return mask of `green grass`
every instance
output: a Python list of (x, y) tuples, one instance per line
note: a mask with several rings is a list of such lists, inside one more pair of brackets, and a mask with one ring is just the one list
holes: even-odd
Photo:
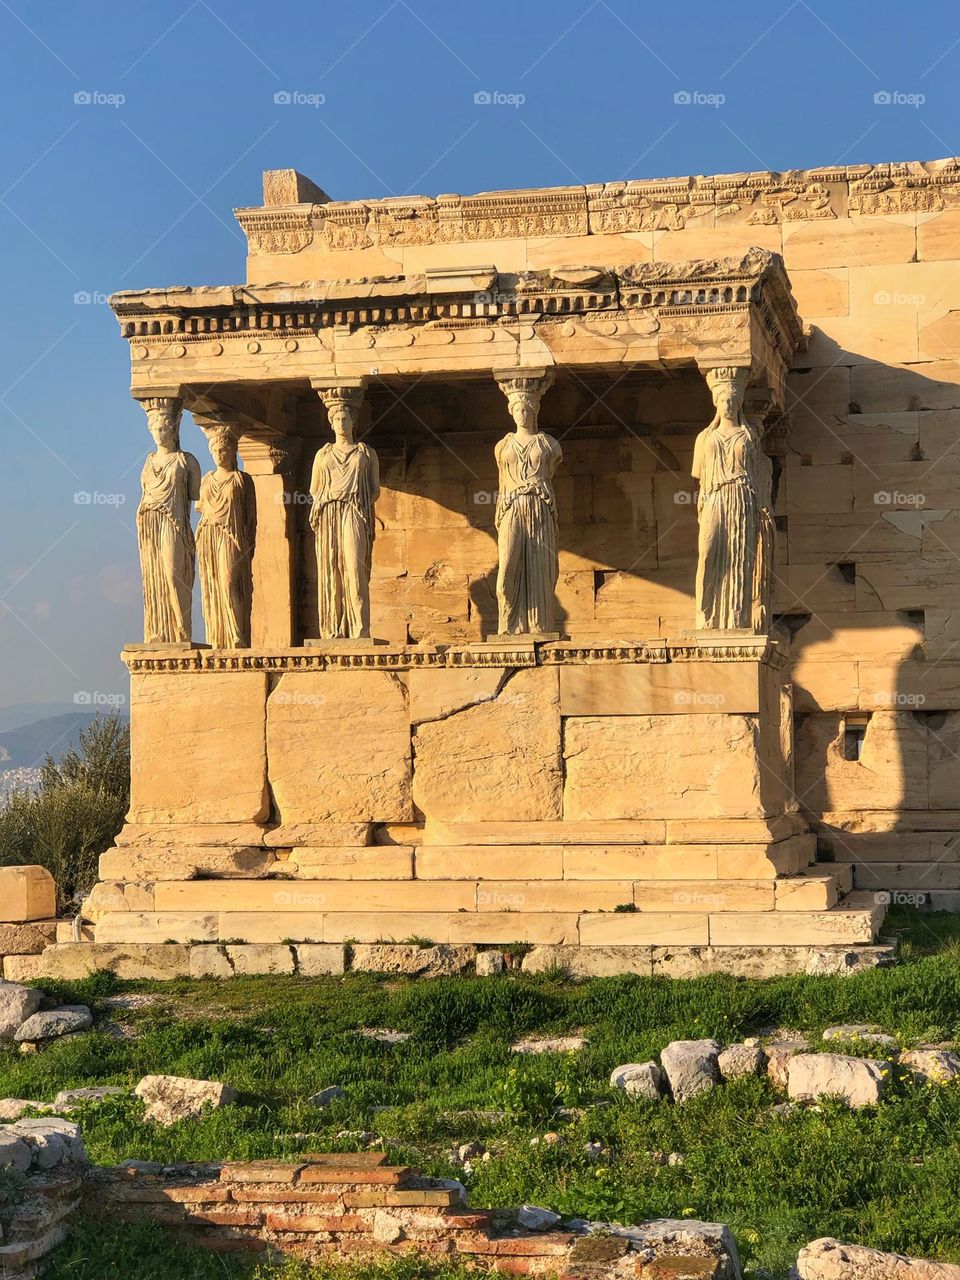
[[(778, 1025), (817, 1035), (833, 1022), (876, 1022), (906, 1045), (960, 1038), (960, 916), (897, 916), (890, 923), (903, 935), (904, 964), (845, 979), (797, 977), (764, 981), (714, 977), (690, 981), (625, 977), (572, 983), (557, 975), (407, 981), (356, 974), (345, 979), (239, 978), (226, 982), (121, 983), (108, 974), (74, 984), (42, 984), (56, 999), (98, 1004), (113, 991), (156, 991), (162, 1002), (137, 1013), (102, 1012), (135, 1028), (136, 1039), (118, 1040), (98, 1031), (69, 1039), (31, 1057), (0, 1048), (0, 1095), (50, 1099), (61, 1088), (102, 1083), (133, 1085), (143, 1074), (161, 1072), (224, 1080), (241, 1090), (239, 1104), (167, 1130), (142, 1124), (140, 1103), (115, 1097), (79, 1113), (89, 1152), (100, 1163), (132, 1158), (174, 1161), (245, 1158), (356, 1146), (341, 1130), (374, 1130), (397, 1162), (411, 1163), (432, 1174), (464, 1177), (474, 1206), (511, 1206), (527, 1200), (573, 1215), (624, 1221), (683, 1215), (729, 1223), (751, 1275), (784, 1277), (801, 1245), (822, 1234), (924, 1257), (960, 1262), (956, 1189), (960, 1184), (960, 1087), (922, 1088), (899, 1078), (881, 1108), (854, 1113), (831, 1104), (778, 1119), (769, 1112), (778, 1099), (767, 1080), (744, 1080), (678, 1106), (628, 1100), (608, 1087), (609, 1072), (618, 1063), (651, 1059), (670, 1039), (713, 1036), (727, 1043)], [(166, 1271), (130, 1270), (136, 1234), (122, 1237), (82, 1234), (61, 1255), (55, 1277), (233, 1276), (240, 1265), (180, 1247)], [(511, 1055), (510, 1042), (520, 1035), (583, 1030), (589, 1045), (576, 1055)], [(466, 1176), (450, 1160), (450, 1148), (478, 1137), (493, 1153)], [(412, 1031), (413, 1039), (393, 1046), (357, 1034), (365, 1026)], [(303, 1099), (331, 1084), (343, 1085), (348, 1096), (321, 1111)], [(603, 1143), (605, 1154), (596, 1162), (583, 1150), (587, 1141)], [(682, 1154), (683, 1164), (661, 1164), (657, 1152)], [(530, 1144), (552, 1129), (560, 1141)], [(153, 1248), (144, 1269), (159, 1265)]]

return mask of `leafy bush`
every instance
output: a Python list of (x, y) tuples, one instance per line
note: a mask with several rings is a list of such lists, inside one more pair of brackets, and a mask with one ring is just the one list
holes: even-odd
[(56, 881), (60, 909), (83, 896), (96, 881), (98, 855), (111, 846), (122, 825), (129, 803), (130, 771), (130, 741), (128, 725), (117, 716), (99, 717), (81, 731), (77, 748), (70, 747), (58, 761), (48, 756), (41, 770), (41, 778), (37, 791), (15, 791), (0, 809), (0, 865), (40, 864), (48, 869)]

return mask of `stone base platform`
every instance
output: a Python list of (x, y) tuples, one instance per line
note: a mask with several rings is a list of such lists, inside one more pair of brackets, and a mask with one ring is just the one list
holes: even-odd
[[(223, 978), (277, 974), (308, 978), (366, 972), (423, 977), (451, 976), (457, 974), (496, 976), (513, 969), (528, 973), (560, 971), (575, 979), (631, 974), (647, 977), (691, 978), (716, 973), (748, 978), (768, 978), (804, 973), (814, 976), (846, 976), (895, 961), (895, 944), (825, 943), (819, 945), (685, 946), (601, 945), (518, 945), (481, 947), (471, 944), (380, 943), (188, 943), (134, 944), (60, 941), (39, 955), (6, 957), (3, 976), (10, 982), (49, 977), (75, 980), (107, 968), (126, 979)], [(836, 917), (868, 910), (855, 901), (836, 912)]]
[[(101, 857), (99, 882), (85, 903), (82, 942), (127, 949), (172, 944), (201, 948), (287, 945), (282, 971), (303, 971), (297, 951), (324, 945), (426, 942), (446, 947), (681, 948), (861, 947), (873, 943), (885, 906), (876, 894), (856, 894), (850, 865), (816, 862), (816, 842), (793, 800), (792, 705), (783, 647), (766, 636), (701, 634), (679, 640), (584, 648), (562, 640), (453, 646), (359, 646), (355, 649), (127, 654), (131, 669), (132, 789), (130, 817), (114, 848)], [(224, 976), (234, 968), (225, 962), (207, 970)]]

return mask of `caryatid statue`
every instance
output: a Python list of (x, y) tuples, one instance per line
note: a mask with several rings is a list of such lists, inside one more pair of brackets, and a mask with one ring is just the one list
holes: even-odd
[(319, 628), (321, 639), (365, 638), (370, 636), (370, 579), (375, 527), (374, 507), (380, 492), (379, 463), (376, 451), (355, 438), (363, 392), (361, 387), (343, 386), (317, 389), (327, 411), (335, 441), (321, 446), (314, 459), (310, 487), (312, 502), (309, 521), (316, 534)]
[(200, 494), (200, 468), (196, 458), (180, 449), (179, 435), (182, 401), (171, 396), (141, 400), (157, 450), (147, 456), (141, 475), (142, 496), (137, 513), (137, 527), (144, 593), (144, 639), (147, 644), (185, 644), (192, 640), (192, 595), (195, 576), (195, 542), (190, 520), (191, 505)]
[(742, 405), (750, 370), (741, 366), (709, 369), (706, 376), (717, 413), (696, 439), (692, 472), (698, 483), (699, 538), (696, 589), (697, 627), (709, 629), (741, 629), (761, 633), (769, 626), (775, 531), (772, 512), (772, 462), (763, 449), (759, 429), (744, 416)]
[(497, 588), (500, 635), (550, 633), (554, 626), (554, 595), (559, 573), (558, 554), (558, 525), (553, 476), (563, 456), (558, 440), (538, 429), (540, 400), (553, 381), (552, 371), (532, 375), (512, 374), (496, 378), (507, 399), (516, 430), (501, 439), (494, 450), (498, 468), (498, 494), (495, 517), (499, 558)]
[(255, 494), (251, 477), (238, 469), (238, 438), (230, 427), (222, 426), (209, 433), (208, 444), (216, 468), (205, 475), (201, 482), (197, 508), (201, 516), (196, 535), (202, 602), (207, 642), (215, 648), (249, 648), (252, 598), (252, 561), (256, 524)]

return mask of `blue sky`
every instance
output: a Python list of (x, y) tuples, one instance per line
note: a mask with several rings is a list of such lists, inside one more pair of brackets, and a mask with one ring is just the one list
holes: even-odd
[[(0, 184), (0, 239), (5, 297), (0, 366), (0, 706), (73, 703), (77, 694), (110, 696), (126, 689), (118, 648), (140, 636), (139, 581), (133, 525), (140, 465), (149, 444), (142, 413), (128, 397), (128, 353), (103, 297), (116, 289), (243, 280), (244, 243), (231, 208), (259, 203), (261, 170), (296, 166), (336, 198), (450, 192), (633, 178), (939, 157), (959, 153), (960, 12), (954, 3), (872, 0), (648, 4), (632, 0), (483, 0), (379, 0), (348, 5), (290, 0), (278, 7), (244, 0), (58, 0), (50, 4), (0, 0), (4, 161)], [(198, 433), (189, 423), (183, 441), (208, 464)], [(75, 494), (120, 495), (122, 501), (77, 503)], [(877, 103), (883, 92), (913, 98), (911, 106)], [(704, 94), (710, 106), (678, 103), (682, 93)], [(483, 93), (506, 95), (512, 102), (477, 104)], [(274, 101), (277, 94), (302, 95), (302, 105)]]

